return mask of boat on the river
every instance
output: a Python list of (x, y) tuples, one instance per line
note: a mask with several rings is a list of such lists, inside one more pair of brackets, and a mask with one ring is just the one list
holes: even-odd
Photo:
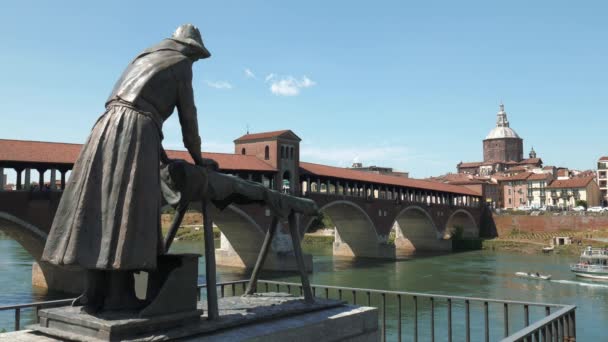
[(549, 253), (553, 251), (554, 250), (554, 246), (552, 245), (550, 246), (546, 246), (542, 248), (543, 253)]
[(577, 275), (576, 276), (595, 279), (601, 279), (608, 280), (608, 249), (604, 248), (593, 248), (589, 245), (581, 254), (579, 262), (576, 264), (570, 264), (570, 270)]
[(551, 275), (547, 275), (541, 274), (537, 272), (536, 273), (522, 272), (516, 272), (515, 275), (520, 277), (534, 279), (543, 280), (547, 280), (551, 279)]

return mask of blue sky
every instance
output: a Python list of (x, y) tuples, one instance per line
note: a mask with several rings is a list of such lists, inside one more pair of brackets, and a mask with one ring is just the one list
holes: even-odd
[[(213, 57), (194, 64), (194, 86), (204, 151), (232, 152), (232, 140), (245, 133), (247, 124), (252, 132), (290, 128), (302, 138), (302, 160), (348, 167), (355, 157), (365, 164), (385, 165), (410, 172), (415, 178), (454, 172), (457, 162), (482, 160), (482, 140), (495, 124), (499, 102), (504, 101), (511, 125), (524, 140), (525, 155), (532, 145), (546, 164), (582, 169), (594, 168), (598, 156), (608, 154), (607, 71), (608, 4), (601, 1), (317, 1), (97, 1), (5, 1), (0, 10), (0, 34), (2, 45), (0, 56), (0, 138), (74, 142), (83, 143), (97, 117), (102, 113), (105, 100), (124, 67), (139, 51), (169, 36), (179, 24), (190, 22), (198, 26)], [(182, 149), (179, 124), (174, 115), (165, 125), (165, 147)]]

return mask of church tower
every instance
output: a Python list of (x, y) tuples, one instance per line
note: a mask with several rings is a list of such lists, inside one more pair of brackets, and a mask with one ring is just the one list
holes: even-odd
[(497, 123), (495, 128), (493, 128), (483, 141), (483, 148), (484, 162), (505, 162), (509, 161), (520, 162), (523, 158), (523, 141), (510, 126), (504, 106), (501, 102), (499, 111), (497, 114)]

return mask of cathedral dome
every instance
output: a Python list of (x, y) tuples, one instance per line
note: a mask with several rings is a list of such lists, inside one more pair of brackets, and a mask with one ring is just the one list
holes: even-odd
[(504, 105), (501, 103), (499, 112), (497, 114), (498, 120), (497, 118), (497, 123), (496, 127), (492, 129), (486, 137), (486, 139), (491, 139), (512, 138), (520, 138), (514, 130), (509, 127), (509, 122), (507, 118), (507, 114), (504, 109)]
[(486, 137), (486, 139), (491, 139), (510, 138), (520, 138), (516, 132), (512, 129), (509, 127), (494, 127), (489, 133)]

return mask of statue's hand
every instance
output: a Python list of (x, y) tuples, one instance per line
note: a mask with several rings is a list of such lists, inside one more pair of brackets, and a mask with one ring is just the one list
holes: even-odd
[(202, 167), (204, 167), (211, 170), (216, 171), (219, 169), (219, 165), (218, 164), (215, 160), (206, 158), (201, 158), (201, 160), (196, 164)]

